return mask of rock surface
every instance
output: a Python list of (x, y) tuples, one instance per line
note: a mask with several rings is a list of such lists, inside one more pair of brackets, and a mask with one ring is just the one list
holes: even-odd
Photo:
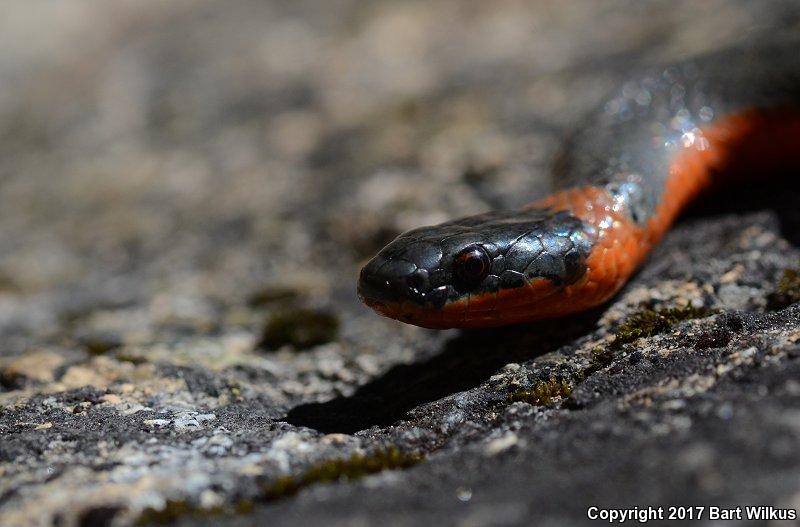
[[(541, 2), (320, 2), (72, 1), (47, 6), (16, 0), (0, 20), (0, 456), (0, 525), (259, 524), (356, 524), (563, 525), (584, 523), (588, 506), (770, 505), (800, 508), (800, 305), (770, 302), (783, 274), (800, 260), (797, 188), (750, 189), (710, 201), (683, 220), (621, 294), (603, 309), (563, 321), (482, 332), (432, 332), (381, 319), (359, 304), (353, 291), (358, 266), (371, 253), (400, 230), (494, 207), (519, 205), (548, 192), (547, 167), (561, 140), (602, 95), (638, 63), (667, 60), (728, 45), (745, 35), (800, 29), (800, 11), (794, 2), (685, 1)], [(703, 309), (644, 338), (616, 345), (614, 334), (635, 313), (688, 305)]]

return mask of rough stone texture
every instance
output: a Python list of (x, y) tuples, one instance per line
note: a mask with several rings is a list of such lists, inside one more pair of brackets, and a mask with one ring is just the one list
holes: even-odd
[[(765, 309), (783, 270), (798, 263), (798, 189), (770, 188), (728, 194), (697, 210), (671, 233), (633, 282), (604, 309), (564, 321), (483, 332), (432, 332), (381, 319), (358, 304), (353, 288), (359, 263), (395, 233), (415, 226), (539, 197), (547, 191), (547, 167), (560, 141), (586, 110), (638, 63), (665, 60), (725, 46), (744, 35), (800, 29), (800, 11), (795, 2), (495, 2), (438, 0), (421, 2), (216, 2), (131, 0), (7, 3), (0, 25), (0, 525), (124, 525), (155, 520), (165, 507), (179, 524), (437, 524), (483, 525), (583, 523), (587, 505), (800, 505), (800, 306)], [(362, 479), (312, 485), (294, 495), (266, 502), (265, 489), (330, 461), (389, 450), (426, 457), (411, 469), (385, 471)], [(688, 303), (717, 310), (713, 316), (681, 323), (661, 334), (612, 350), (613, 330), (641, 308), (679, 306)], [(266, 320), (305, 310), (339, 322), (335, 338), (300, 352), (289, 345), (264, 350)], [(511, 401), (510, 393), (562, 378), (573, 391), (540, 404)]]

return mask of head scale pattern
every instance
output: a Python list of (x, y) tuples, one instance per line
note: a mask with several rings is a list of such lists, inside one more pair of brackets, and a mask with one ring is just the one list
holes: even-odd
[(567, 211), (556, 212), (546, 209), (528, 209), (519, 211), (490, 212), (404, 233), (388, 245), (362, 269), (359, 284), (359, 294), (369, 304), (396, 304), (408, 302), (421, 307), (435, 309), (473, 295), (482, 295), (525, 286), (535, 279), (546, 279), (559, 288), (577, 282), (586, 273), (586, 262), (596, 238), (596, 230)]

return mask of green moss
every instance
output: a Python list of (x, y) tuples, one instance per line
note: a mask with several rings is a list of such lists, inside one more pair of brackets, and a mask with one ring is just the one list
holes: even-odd
[(614, 341), (610, 344), (610, 349), (619, 349), (625, 344), (633, 342), (640, 338), (650, 337), (664, 332), (676, 324), (683, 321), (706, 317), (714, 312), (705, 308), (697, 308), (688, 303), (685, 307), (667, 308), (658, 310), (646, 309), (631, 316), (618, 327), (614, 335)]
[(19, 373), (6, 370), (5, 368), (0, 371), (0, 389), (5, 390), (14, 390), (21, 389), (25, 386), (26, 382), (25, 376)]
[(251, 513), (256, 502), (268, 502), (293, 495), (305, 488), (315, 484), (343, 480), (354, 480), (386, 470), (404, 469), (413, 466), (423, 460), (423, 456), (404, 453), (392, 446), (366, 455), (353, 454), (350, 458), (327, 460), (312, 466), (298, 476), (284, 476), (262, 487), (260, 495), (254, 500), (241, 500), (234, 505), (227, 507), (204, 508), (185, 500), (168, 500), (162, 509), (149, 508), (142, 512), (136, 521), (136, 525), (170, 524), (183, 517), (192, 516), (212, 517)]
[(387, 470), (406, 469), (422, 461), (423, 456), (404, 453), (393, 447), (366, 455), (354, 454), (348, 458), (342, 459), (327, 460), (313, 466), (298, 476), (287, 476), (279, 479), (266, 486), (262, 489), (262, 496), (264, 500), (270, 501), (295, 494), (302, 489), (313, 484), (343, 480), (355, 480), (365, 476)]
[(117, 361), (130, 363), (134, 365), (138, 365), (143, 364), (147, 362), (147, 359), (143, 356), (119, 351), (114, 354), (114, 357)]
[(560, 379), (552, 378), (547, 381), (540, 381), (536, 383), (529, 389), (522, 389), (513, 391), (509, 395), (510, 402), (525, 402), (537, 406), (542, 406), (550, 404), (555, 397), (566, 398), (572, 393), (572, 386), (566, 379)]
[(770, 294), (767, 299), (768, 302), (767, 307), (771, 310), (778, 310), (800, 301), (800, 268), (792, 268), (784, 271), (776, 287), (775, 291)]
[(592, 355), (590, 364), (583, 372), (584, 379), (593, 373), (602, 369), (609, 365), (613, 361), (614, 353), (610, 345), (608, 348), (602, 347), (597, 347), (592, 350)]
[(21, 291), (20, 287), (10, 276), (0, 272), (0, 293), (16, 293)]
[(289, 303), (298, 299), (301, 295), (299, 291), (293, 288), (282, 286), (266, 286), (254, 292), (247, 301), (251, 307), (261, 307), (267, 305), (278, 303)]
[(95, 355), (103, 355), (110, 351), (120, 348), (123, 344), (121, 340), (115, 335), (92, 335), (80, 339), (82, 344), (88, 353)]
[[(162, 509), (147, 508), (141, 513), (137, 519), (136, 524), (141, 526), (155, 524), (167, 524), (187, 515), (199, 514), (200, 508), (192, 505), (188, 502), (184, 500), (167, 500)], [(213, 516), (214, 512), (209, 509), (208, 514)]]
[(267, 321), (262, 337), (258, 347), (269, 350), (275, 350), (285, 345), (289, 345), (298, 350), (305, 349), (332, 341), (337, 336), (339, 324), (338, 319), (332, 314), (325, 311), (299, 308), (277, 311), (271, 315)]
[(181, 518), (191, 516), (214, 517), (228, 516), (238, 514), (246, 514), (252, 512), (254, 505), (252, 501), (246, 500), (241, 500), (234, 505), (227, 507), (218, 506), (214, 507), (203, 507), (194, 504), (186, 500), (167, 500), (164, 507), (160, 509), (147, 508), (140, 514), (135, 523), (140, 526), (157, 524), (164, 525), (173, 523)]

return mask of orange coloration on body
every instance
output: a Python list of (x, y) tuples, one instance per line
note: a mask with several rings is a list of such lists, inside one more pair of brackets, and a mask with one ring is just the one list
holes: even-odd
[(666, 181), (662, 199), (652, 217), (643, 225), (636, 224), (603, 188), (591, 186), (564, 190), (534, 203), (529, 207), (568, 211), (597, 228), (597, 240), (587, 261), (587, 272), (579, 281), (569, 286), (559, 287), (545, 279), (535, 279), (525, 286), (448, 303), (441, 309), (428, 309), (410, 303), (375, 307), (388, 316), (425, 327), (436, 328), (497, 326), (556, 317), (578, 312), (600, 305), (609, 299), (624, 285), (671, 225), (683, 208), (699, 194), (715, 184), (723, 184), (743, 173), (768, 172), (783, 168), (798, 167), (800, 159), (800, 114), (793, 110), (748, 111), (725, 118), (702, 130), (701, 140), (677, 153)]
[(727, 117), (702, 130), (703, 146), (686, 148), (680, 152), (671, 166), (670, 175), (666, 182), (662, 200), (648, 226), (649, 235), (654, 243), (660, 239), (683, 209), (701, 193), (713, 186), (729, 184), (754, 173), (768, 176), (773, 172), (789, 168), (800, 168), (800, 113), (793, 109), (745, 112)]
[[(599, 229), (598, 241), (587, 261), (587, 274), (581, 282), (564, 288), (562, 293), (549, 298), (544, 302), (550, 309), (547, 316), (558, 316), (583, 310), (601, 304), (613, 296), (626, 282), (669, 228), (683, 209), (702, 192), (717, 184), (723, 184), (746, 172), (775, 170), (798, 165), (798, 149), (800, 145), (800, 115), (794, 111), (748, 111), (728, 117), (703, 130), (695, 144), (680, 151), (671, 164), (662, 199), (653, 215), (643, 227), (615, 209), (613, 200), (602, 188), (594, 187), (566, 190), (537, 202), (532, 206), (546, 206), (556, 210), (565, 209)], [(538, 313), (542, 310), (537, 303), (534, 312)]]
[[(601, 187), (589, 187), (564, 190), (535, 203), (533, 207), (547, 207), (557, 210), (567, 210), (598, 229), (598, 240), (587, 261), (587, 273), (579, 283), (565, 287), (561, 292), (531, 306), (532, 317), (526, 319), (548, 318), (581, 311), (601, 304), (611, 298), (626, 282), (669, 228), (686, 205), (711, 186), (727, 182), (745, 172), (777, 170), (800, 164), (800, 114), (793, 111), (749, 111), (726, 118), (703, 130), (695, 145), (682, 150), (671, 164), (662, 199), (652, 217), (641, 227), (616, 208), (611, 196)], [(514, 314), (513, 321), (523, 320)], [(507, 322), (498, 320), (498, 325)]]

